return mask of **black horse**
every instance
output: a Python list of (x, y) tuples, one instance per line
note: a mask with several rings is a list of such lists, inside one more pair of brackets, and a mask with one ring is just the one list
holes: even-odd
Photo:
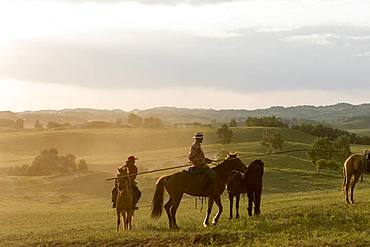
[(264, 171), (264, 163), (260, 160), (254, 160), (247, 168), (244, 174), (243, 172), (233, 171), (227, 184), (227, 188), (229, 196), (230, 204), (230, 219), (234, 218), (233, 217), (233, 198), (236, 197), (236, 218), (239, 218), (239, 208), (240, 194), (246, 193), (248, 197), (248, 215), (252, 217), (253, 201), (255, 206), (254, 211), (255, 215), (260, 215), (260, 208), (262, 189), (262, 179)]

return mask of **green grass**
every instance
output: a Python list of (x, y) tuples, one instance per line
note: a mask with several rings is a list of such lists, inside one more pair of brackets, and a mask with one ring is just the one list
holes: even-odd
[[(264, 186), (262, 201), (262, 216), (250, 218), (246, 216), (246, 199), (242, 196), (241, 205), (241, 220), (228, 220), (228, 202), (226, 192), (223, 196), (224, 212), (218, 225), (204, 228), (202, 222), (205, 212), (205, 206), (200, 213), (200, 200), (195, 210), (195, 199), (185, 195), (177, 214), (178, 224), (181, 229), (177, 231), (168, 230), (166, 213), (157, 221), (150, 219), (150, 207), (156, 180), (161, 176), (175, 171), (169, 171), (149, 174), (138, 177), (138, 183), (143, 195), (134, 219), (133, 230), (129, 232), (115, 232), (116, 217), (114, 211), (108, 207), (113, 183), (104, 181), (104, 179), (115, 175), (115, 169), (129, 153), (131, 145), (134, 154), (140, 157), (138, 164), (141, 171), (186, 164), (188, 148), (194, 129), (177, 129), (149, 131), (144, 129), (106, 130), (76, 130), (47, 132), (22, 132), (0, 133), (0, 159), (3, 167), (29, 160), (43, 145), (52, 144), (61, 150), (71, 152), (88, 159), (90, 163), (91, 172), (74, 176), (18, 177), (0, 176), (0, 246), (31, 246), (35, 245), (50, 246), (184, 246), (198, 245), (217, 246), (223, 245), (236, 246), (370, 246), (370, 190), (368, 177), (356, 187), (355, 205), (346, 205), (343, 200), (343, 194), (339, 190), (342, 180), (341, 171), (325, 171), (321, 174), (316, 174), (313, 164), (301, 153), (291, 153), (266, 156), (264, 148), (260, 146), (258, 138), (263, 128), (239, 128), (234, 130), (237, 142), (227, 145), (218, 144), (213, 129), (204, 129), (207, 138), (204, 148), (208, 157), (215, 157), (220, 150), (236, 151), (246, 164), (256, 158), (261, 158), (265, 163)], [(306, 148), (314, 138), (298, 132), (282, 129), (286, 141), (284, 150)], [(360, 151), (365, 146), (352, 146), (352, 150)]]
[(356, 134), (360, 136), (370, 136), (370, 129), (350, 129), (352, 130), (348, 130), (348, 131)]

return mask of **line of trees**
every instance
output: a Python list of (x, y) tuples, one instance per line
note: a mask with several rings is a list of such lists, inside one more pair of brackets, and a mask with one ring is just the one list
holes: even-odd
[(160, 128), (164, 126), (163, 122), (160, 118), (154, 117), (149, 117), (143, 118), (133, 113), (128, 114), (127, 123), (129, 124), (124, 124), (122, 118), (117, 118), (115, 122), (97, 121), (91, 121), (78, 125), (74, 126), (68, 122), (62, 123), (55, 122), (51, 121), (44, 126), (38, 119), (34, 124), (34, 128), (38, 130), (49, 129), (58, 130), (76, 128), (118, 128), (134, 126), (135, 127), (156, 128)]
[(85, 159), (81, 159), (76, 163), (76, 158), (73, 154), (59, 155), (58, 150), (54, 148), (50, 148), (42, 151), (35, 157), (30, 165), (26, 164), (21, 166), (16, 166), (9, 169), (9, 175), (22, 176), (37, 176), (59, 174), (73, 174), (79, 172), (84, 172), (88, 170), (88, 166)]
[(270, 154), (273, 152), (280, 150), (282, 150), (284, 142), (282, 134), (280, 130), (281, 129), (264, 129), (262, 136), (261, 145), (265, 147), (267, 149), (267, 153)]
[(300, 131), (319, 137), (326, 137), (330, 140), (332, 140), (332, 141), (341, 136), (347, 136), (349, 140), (350, 143), (356, 144), (369, 145), (370, 143), (370, 137), (366, 136), (359, 136), (353, 133), (347, 132), (349, 131), (342, 130), (325, 125), (319, 124), (315, 125), (309, 124), (300, 124), (302, 125), (298, 125), (292, 126), (292, 129), (300, 130)]
[(227, 124), (223, 124), (217, 131), (216, 133), (218, 137), (221, 141), (221, 143), (225, 144), (229, 144), (232, 141), (233, 133), (232, 131)]
[(128, 124), (132, 125), (136, 127), (155, 128), (160, 128), (164, 126), (163, 122), (160, 118), (154, 117), (149, 117), (143, 118), (136, 114), (132, 113), (131, 112), (128, 116), (127, 120)]
[(24, 120), (22, 119), (13, 120), (9, 119), (0, 119), (0, 127), (10, 128), (19, 129), (23, 129), (24, 127)]
[(255, 126), (266, 127), (287, 127), (289, 126), (280, 119), (274, 116), (265, 116), (263, 117), (249, 117), (246, 121), (246, 126), (250, 126), (251, 127)]

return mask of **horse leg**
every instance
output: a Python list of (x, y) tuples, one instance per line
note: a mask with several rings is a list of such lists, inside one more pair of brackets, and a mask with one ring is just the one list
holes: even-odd
[(132, 221), (133, 211), (131, 210), (130, 209), (127, 213), (128, 228), (130, 231), (132, 228)]
[(172, 218), (172, 228), (175, 229), (179, 229), (178, 225), (177, 227), (176, 218), (176, 212), (182, 198), (183, 194), (181, 194), (183, 193), (179, 194), (173, 197), (173, 204), (170, 210), (170, 211)]
[(203, 224), (204, 227), (208, 227), (209, 223), (209, 218), (212, 211), (213, 204), (214, 202), (214, 198), (211, 196), (210, 196), (208, 201), (208, 205), (206, 217), (205, 218)]
[(240, 194), (237, 194), (236, 197), (236, 218), (239, 218), (240, 217), (239, 212), (239, 206), (240, 198)]
[(261, 194), (261, 191), (257, 190), (256, 192), (255, 190), (254, 196), (255, 194), (255, 199), (254, 204), (255, 202), (255, 207), (254, 209), (255, 215), (260, 215), (261, 212), (260, 211)]
[(218, 222), (223, 210), (222, 201), (221, 203), (221, 198), (222, 197), (219, 196), (215, 197), (215, 202), (218, 207), (218, 211), (212, 222), (213, 225), (216, 225)]
[(356, 172), (354, 178), (354, 179), (351, 184), (351, 203), (354, 204), (353, 193), (354, 195), (354, 190), (355, 186), (359, 179), (361, 175), (361, 172)]
[(247, 207), (248, 212), (248, 216), (252, 216), (253, 199), (254, 195), (253, 194), (253, 192), (248, 191), (247, 195), (248, 197), (248, 209)]
[(345, 192), (345, 199), (347, 203), (349, 203), (349, 199), (348, 196), (350, 183), (352, 175), (351, 175), (346, 178), (345, 189), (344, 194)]
[(229, 196), (230, 208), (230, 214), (229, 219), (232, 219), (233, 217), (233, 199), (234, 195), (230, 193), (229, 192)]
[(116, 209), (117, 217), (117, 233), (119, 230), (119, 228), (121, 221), (120, 217), (121, 219), (120, 214), (120, 210)]
[(125, 210), (123, 213), (124, 230), (127, 230), (128, 229), (127, 218), (127, 213)]
[(344, 178), (342, 186), (342, 191), (346, 190), (345, 189), (346, 181), (346, 175), (344, 167), (343, 169), (343, 176)]
[(170, 198), (167, 203), (166, 203), (164, 207), (166, 211), (168, 218), (169, 222), (169, 226), (171, 230), (173, 226), (173, 225), (171, 213), (171, 208), (173, 204), (173, 203), (171, 195)]

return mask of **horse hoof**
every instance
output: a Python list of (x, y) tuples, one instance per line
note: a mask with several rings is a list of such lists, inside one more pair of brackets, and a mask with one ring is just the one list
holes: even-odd
[(205, 227), (208, 227), (210, 225), (207, 223), (203, 223), (204, 228)]
[(240, 218), (238, 214), (236, 217), (236, 219), (239, 219)]

